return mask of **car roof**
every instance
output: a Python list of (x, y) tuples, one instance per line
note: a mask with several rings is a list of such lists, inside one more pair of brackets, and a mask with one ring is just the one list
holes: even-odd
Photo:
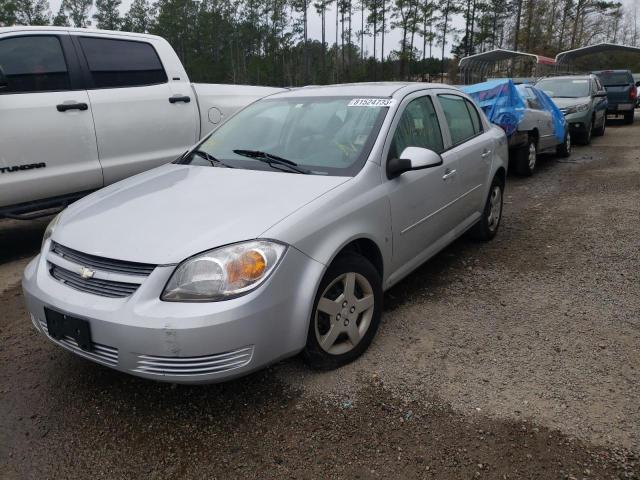
[(51, 26), (12, 26), (8, 27), (0, 27), (0, 34), (16, 32), (53, 32), (60, 33), (64, 32), (77, 33), (82, 33), (87, 35), (96, 34), (102, 34), (107, 35), (146, 38), (162, 38), (155, 35), (130, 32), (121, 31), (103, 30), (91, 28), (59, 27)]
[(591, 73), (595, 74), (604, 73), (631, 73), (631, 71), (627, 69), (606, 69), (604, 70), (599, 70), (591, 72)]
[(594, 74), (586, 74), (582, 75), (573, 75), (555, 76), (551, 76), (542, 78), (538, 81), (547, 80), (553, 80), (558, 79), (562, 80), (569, 79), (587, 79), (591, 78)]
[(450, 85), (418, 82), (364, 82), (362, 83), (338, 84), (334, 85), (312, 86), (293, 88), (285, 92), (278, 93), (270, 97), (312, 97), (316, 96), (320, 97), (324, 96), (369, 97), (400, 98), (415, 91), (431, 89), (445, 89), (460, 93), (460, 90)]

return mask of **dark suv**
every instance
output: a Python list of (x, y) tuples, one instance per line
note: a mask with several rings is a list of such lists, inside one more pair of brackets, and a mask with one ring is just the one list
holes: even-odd
[(606, 70), (602, 71), (592, 72), (599, 77), (607, 92), (608, 103), (607, 114), (623, 115), (625, 123), (630, 124), (634, 122), (634, 110), (637, 98), (637, 88), (631, 72), (628, 70)]

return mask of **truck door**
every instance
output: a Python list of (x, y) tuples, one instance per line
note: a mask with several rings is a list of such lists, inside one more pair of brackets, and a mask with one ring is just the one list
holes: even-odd
[(177, 83), (169, 80), (165, 67), (152, 43), (136, 37), (129, 39), (114, 38), (97, 34), (71, 35), (82, 54), (87, 76), (88, 89), (97, 135), (98, 151), (106, 185), (135, 174), (172, 161), (197, 141), (199, 127), (196, 100), (189, 83), (184, 79)]
[(65, 33), (56, 34), (29, 32), (0, 34), (0, 65), (7, 80), (6, 85), (0, 87), (0, 208), (17, 204), (93, 190), (104, 185), (97, 152), (95, 132), (87, 92), (82, 88), (78, 60), (69, 35)]

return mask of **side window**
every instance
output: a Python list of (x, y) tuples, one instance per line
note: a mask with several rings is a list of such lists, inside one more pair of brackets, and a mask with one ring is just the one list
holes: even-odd
[(163, 83), (167, 82), (167, 76), (155, 50), (150, 44), (142, 42), (85, 37), (80, 37), (79, 41), (87, 61), (93, 82), (95, 88), (133, 87)]
[(55, 91), (61, 91), (70, 89), (70, 80), (66, 62), (59, 39), (54, 36), (24, 36), (0, 40), (0, 65), (8, 81), (8, 86), (0, 91), (1, 94)]
[(471, 118), (474, 129), (474, 132), (476, 135), (483, 132), (483, 128), (477, 108), (469, 101), (465, 99), (465, 102)]
[(405, 148), (412, 146), (430, 149), (438, 153), (443, 152), (443, 141), (440, 127), (431, 97), (425, 96), (413, 100), (407, 105), (396, 128), (389, 153), (388, 158), (398, 158)]
[(466, 105), (466, 99), (458, 95), (444, 94), (440, 94), (438, 97), (444, 111), (446, 119), (454, 146), (463, 142), (476, 135), (477, 131), (469, 111)]

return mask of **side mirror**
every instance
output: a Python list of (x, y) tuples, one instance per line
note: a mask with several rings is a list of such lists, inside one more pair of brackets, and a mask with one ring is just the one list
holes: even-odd
[(607, 94), (606, 90), (600, 90), (602, 91), (597, 91), (594, 96), (597, 97), (606, 97), (607, 95)]
[(8, 80), (1, 66), (0, 67), (0, 90), (8, 87)]
[(390, 159), (387, 165), (387, 174), (389, 179), (394, 178), (408, 171), (424, 169), (442, 165), (443, 161), (439, 154), (429, 149), (418, 147), (407, 147), (402, 153), (399, 158)]

